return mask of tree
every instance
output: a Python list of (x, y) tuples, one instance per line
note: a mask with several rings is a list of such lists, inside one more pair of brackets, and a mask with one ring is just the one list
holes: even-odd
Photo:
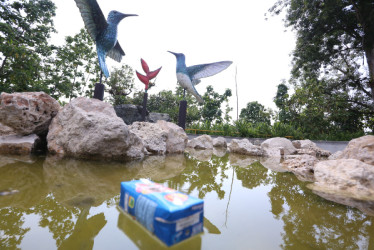
[(48, 40), (52, 32), (55, 32), (52, 19), (55, 15), (55, 6), (53, 2), (49, 0), (0, 0), (0, 92), (38, 91), (48, 89), (43, 83), (42, 74), (45, 60), (52, 54), (54, 47), (48, 44)]
[(246, 108), (241, 109), (240, 115), (239, 117), (247, 122), (254, 124), (263, 123), (270, 125), (270, 120), (271, 116), (270, 112), (268, 112), (264, 106), (256, 101), (252, 102), (248, 102)]
[[(163, 90), (158, 93), (154, 94), (150, 94), (148, 97), (147, 108), (150, 112), (164, 113), (168, 114), (173, 122), (176, 123), (178, 122), (179, 106), (180, 101), (183, 99), (183, 88), (179, 86), (175, 89), (175, 93), (169, 90)], [(187, 100), (188, 105), (187, 109), (186, 124), (189, 125), (194, 122), (199, 121), (201, 117), (200, 110), (194, 97), (190, 94), (186, 93), (185, 99)], [(132, 104), (138, 105), (142, 105), (144, 91), (134, 93)]]
[[(221, 106), (224, 101), (226, 101), (227, 103), (228, 97), (232, 97), (232, 93), (230, 89), (226, 89), (224, 93), (221, 95), (213, 90), (213, 87), (210, 85), (206, 88), (207, 90), (202, 98), (203, 98), (204, 102), (202, 105), (201, 114), (203, 119), (209, 124), (210, 124), (214, 121), (219, 122), (217, 123), (222, 123), (222, 113)], [(228, 119), (228, 117), (225, 118)]]
[[(278, 0), (270, 10), (270, 12), (278, 14), (285, 9), (287, 13), (284, 23), (297, 31), (297, 41), (295, 50), (293, 52), (293, 67), (292, 74), (295, 79), (306, 78), (318, 79), (323, 76), (335, 79), (340, 79), (339, 85), (334, 88), (341, 91), (351, 92), (347, 101), (353, 103), (364, 106), (369, 105), (373, 110), (374, 90), (374, 7), (372, 0), (317, 0), (313, 1), (291, 0)], [(360, 62), (364, 56), (366, 57), (367, 67)], [(363, 99), (357, 98), (357, 95), (366, 97)]]
[(274, 102), (279, 109), (278, 120), (282, 123), (290, 123), (291, 119), (291, 115), (289, 111), (288, 102), (289, 97), (288, 92), (288, 88), (284, 81), (282, 83), (277, 86), (277, 92), (275, 97), (274, 98)]
[(110, 99), (109, 97), (110, 102), (114, 105), (118, 105), (122, 104), (127, 103), (130, 101), (129, 95), (131, 94), (134, 89), (134, 71), (130, 66), (126, 65), (123, 65), (119, 68), (114, 68), (107, 83), (109, 87), (108, 91), (110, 95)]
[(54, 56), (50, 57), (44, 71), (44, 83), (49, 89), (45, 91), (55, 98), (64, 97), (71, 99), (80, 96), (92, 97), (95, 83), (99, 81), (99, 74), (100, 70), (98, 65), (96, 52), (94, 43), (85, 29), (81, 29), (79, 33), (74, 36), (67, 36), (65, 39), (65, 44), (60, 47), (57, 47)]

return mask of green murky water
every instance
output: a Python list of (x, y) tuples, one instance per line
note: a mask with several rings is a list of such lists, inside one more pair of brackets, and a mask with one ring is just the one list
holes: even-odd
[(13, 189), (20, 192), (6, 196), (0, 196), (0, 249), (159, 249), (166, 248), (130, 218), (118, 210), (117, 205), (119, 200), (120, 182), (134, 179), (147, 178), (192, 195), (204, 199), (204, 233), (169, 249), (374, 249), (374, 217), (354, 208), (329, 201), (317, 196), (292, 174), (272, 171), (264, 167), (256, 158), (239, 158), (226, 154), (220, 157), (207, 150), (204, 154), (196, 155), (191, 154), (182, 155), (149, 157), (144, 161), (127, 164), (104, 162), (91, 162), (68, 159), (60, 160), (54, 157), (10, 157), (0, 156), (0, 190)]

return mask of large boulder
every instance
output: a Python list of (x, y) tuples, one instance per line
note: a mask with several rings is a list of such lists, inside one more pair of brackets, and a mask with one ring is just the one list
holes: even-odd
[[(118, 105), (114, 107), (115, 111), (117, 115), (118, 116), (123, 119), (123, 120), (127, 125), (131, 125), (132, 123), (137, 122), (143, 121), (142, 118), (142, 113), (143, 107), (139, 105), (127, 104), (121, 104), (123, 105)], [(145, 121), (153, 123), (155, 123), (160, 120), (163, 120), (168, 122), (172, 121), (169, 115), (164, 113), (155, 113), (151, 112), (151, 113), (147, 110), (146, 109), (146, 114)]]
[(144, 144), (146, 148), (149, 153), (154, 154), (162, 155), (166, 153), (166, 147), (167, 133), (157, 124), (145, 122), (134, 122), (133, 124), (129, 126), (130, 131), (134, 133), (142, 139)]
[(225, 138), (223, 137), (216, 137), (218, 138), (214, 138), (213, 141), (213, 147), (222, 147), (226, 148), (227, 146), (227, 142)]
[(162, 120), (158, 120), (156, 124), (163, 130), (165, 131), (167, 135), (166, 144), (166, 153), (170, 154), (175, 153), (183, 153), (187, 144), (188, 140), (188, 137), (184, 130), (176, 124)]
[(297, 151), (295, 147), (293, 145), (291, 141), (285, 138), (277, 137), (273, 138), (268, 139), (261, 143), (261, 148), (263, 149), (266, 156), (275, 157), (283, 155), (291, 155), (296, 153)]
[(343, 196), (363, 200), (374, 200), (374, 167), (356, 159), (341, 159), (337, 160), (319, 161), (314, 168), (314, 174), (315, 182), (313, 185), (313, 190), (321, 191), (329, 193), (334, 193)]
[(114, 109), (118, 117), (120, 117), (127, 125), (131, 125), (134, 122), (143, 120), (142, 119), (141, 115), (142, 111), (142, 106), (130, 104), (121, 104), (123, 105), (114, 106)]
[(13, 129), (8, 126), (5, 125), (0, 122), (0, 136), (7, 135), (15, 135), (16, 133)]
[(41, 142), (40, 137), (35, 134), (31, 134), (33, 135), (24, 136), (16, 135), (0, 136), (0, 154), (5, 154), (24, 155), (28, 155), (37, 151), (41, 146)]
[(354, 139), (350, 141), (345, 149), (340, 153), (335, 153), (337, 154), (330, 158), (332, 159), (356, 159), (368, 164), (373, 165), (374, 165), (374, 136), (372, 135), (368, 135), (358, 138)]
[(260, 146), (256, 146), (251, 143), (250, 143), (248, 139), (232, 139), (228, 146), (230, 153), (234, 153), (247, 155), (252, 156), (262, 156), (264, 155), (264, 151), (262, 150)]
[(213, 149), (213, 141), (211, 137), (212, 136), (206, 135), (202, 135), (197, 137), (192, 139), (193, 140), (188, 141), (187, 147), (189, 147), (197, 149)]
[(297, 153), (300, 154), (308, 154), (313, 156), (322, 157), (329, 157), (331, 154), (331, 152), (326, 150), (324, 150), (318, 147), (315, 143), (310, 140), (294, 140), (296, 141), (292, 141), (293, 146), (297, 149)]
[(165, 121), (170, 122), (171, 120), (170, 116), (168, 115), (170, 114), (162, 113), (158, 113), (152, 112), (150, 113), (149, 114), (149, 115), (146, 120), (149, 122), (156, 123), (158, 121)]
[(60, 106), (56, 100), (43, 92), (29, 92), (8, 94), (3, 92), (0, 96), (0, 120), (2, 124), (4, 135), (4, 128), (8, 130), (11, 129), (10, 134), (28, 135), (32, 134), (43, 135), (47, 134), (48, 128), (53, 117), (58, 113)]
[(49, 153), (78, 158), (97, 159), (108, 159), (125, 160), (137, 158), (143, 158), (146, 151), (143, 142), (137, 135), (130, 131), (127, 125), (116, 114), (113, 108), (110, 104), (94, 99), (90, 99), (82, 97), (75, 99), (65, 106), (52, 121), (47, 138)]
[(304, 181), (313, 181), (314, 179), (314, 168), (318, 160), (315, 156), (305, 154), (301, 155), (291, 155), (285, 156), (284, 160), (281, 164), (282, 167), (295, 174), (298, 179)]

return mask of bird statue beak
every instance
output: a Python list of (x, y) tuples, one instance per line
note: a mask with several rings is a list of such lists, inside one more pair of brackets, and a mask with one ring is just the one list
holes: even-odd
[(166, 51), (174, 55), (175, 57), (177, 53), (175, 53), (170, 51)]
[(139, 16), (136, 14), (124, 14), (124, 19), (125, 17), (134, 16)]

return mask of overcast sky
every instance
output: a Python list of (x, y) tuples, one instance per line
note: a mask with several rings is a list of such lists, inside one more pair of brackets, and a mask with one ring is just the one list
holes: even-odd
[[(141, 72), (140, 58), (144, 59), (152, 70), (162, 66), (156, 82), (156, 87), (152, 88), (149, 92), (153, 94), (165, 89), (174, 90), (177, 84), (175, 71), (176, 58), (166, 50), (185, 54), (187, 66), (226, 60), (230, 60), (234, 63), (226, 70), (212, 77), (202, 79), (201, 83), (195, 87), (202, 96), (208, 85), (213, 85), (214, 89), (221, 94), (229, 87), (234, 95), (230, 98), (230, 106), (234, 108), (232, 115), (236, 119), (236, 103), (235, 72), (237, 67), (237, 80), (239, 99), (239, 112), (249, 101), (257, 101), (267, 108), (276, 109), (273, 99), (276, 93), (276, 87), (283, 79), (289, 79), (291, 60), (290, 54), (295, 44), (295, 37), (293, 32), (285, 29), (282, 18), (278, 16), (270, 17), (266, 21), (264, 15), (276, 0), (247, 1), (239, 0), (224, 1), (220, 0), (191, 0), (187, 1), (169, 0), (156, 1), (152, 0), (138, 0), (134, 1), (114, 0), (97, 0), (105, 16), (114, 9), (127, 14), (138, 14), (138, 17), (128, 17), (121, 21), (118, 30), (118, 39), (126, 55), (120, 64), (108, 58), (107, 62), (110, 67), (126, 64)], [(74, 0), (53, 0), (57, 7), (55, 24), (58, 34), (53, 36), (52, 42), (56, 44), (63, 44), (65, 35), (75, 36), (84, 25), (82, 18)], [(137, 78), (135, 82), (137, 89), (143, 89), (144, 85)]]

